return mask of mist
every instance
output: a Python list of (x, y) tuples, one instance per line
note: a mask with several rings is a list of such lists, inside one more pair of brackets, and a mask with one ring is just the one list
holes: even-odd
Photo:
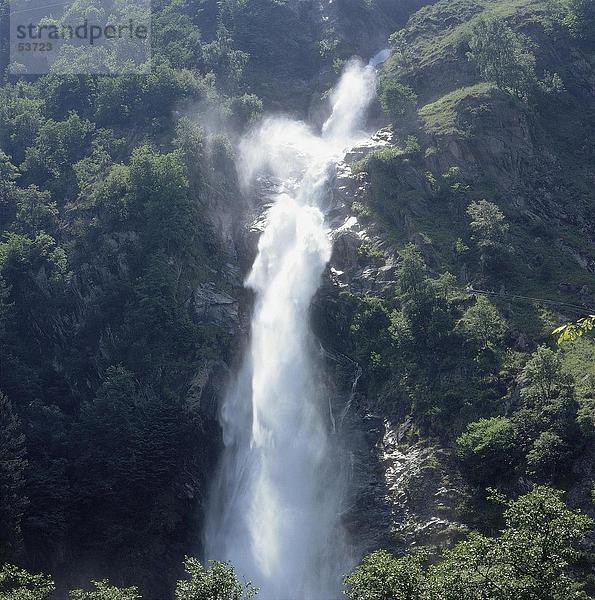
[(248, 352), (236, 379), (220, 408), (225, 450), (210, 502), (205, 538), (206, 558), (232, 561), (239, 575), (253, 581), (264, 600), (330, 598), (339, 596), (341, 577), (349, 567), (348, 543), (338, 519), (346, 497), (337, 441), (330, 436), (327, 420), (328, 392), (316, 376), (314, 342), (308, 320), (309, 307), (331, 254), (331, 242), (322, 209), (332, 165), (343, 156), (345, 150), (359, 138), (366, 109), (375, 96), (375, 69), (356, 60), (349, 62), (331, 97), (332, 113), (318, 134), (306, 124), (286, 118), (267, 118), (241, 141), (238, 168), (245, 185), (256, 176), (265, 174), (277, 183), (265, 230), (260, 238), (257, 257), (245, 283), (256, 295)]

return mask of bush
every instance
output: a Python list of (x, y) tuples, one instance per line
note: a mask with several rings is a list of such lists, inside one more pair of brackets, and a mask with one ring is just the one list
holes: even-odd
[(0, 600), (48, 600), (55, 589), (53, 581), (48, 577), (44, 575), (33, 575), (24, 570), (12, 565), (6, 564), (0, 568)]
[(540, 435), (533, 444), (531, 449), (527, 455), (527, 469), (528, 473), (541, 479), (547, 480), (553, 475), (558, 474), (569, 456), (567, 446), (561, 438), (555, 433), (551, 431), (544, 431)]
[(389, 80), (381, 84), (381, 90), (379, 98), (381, 105), (386, 114), (396, 121), (410, 116), (415, 110), (417, 102), (417, 96), (413, 89), (394, 80)]
[(491, 267), (494, 271), (509, 249), (506, 243), (509, 228), (504, 215), (498, 206), (485, 200), (480, 200), (470, 204), (466, 211), (471, 220), (470, 225), (472, 232), (472, 238), (479, 250), (482, 270)]
[(74, 590), (70, 592), (70, 600), (140, 600), (141, 597), (138, 593), (137, 589), (133, 587), (129, 588), (118, 588), (110, 585), (109, 581), (96, 581), (92, 582), (94, 590), (90, 591), (79, 590)]
[(493, 478), (494, 474), (503, 473), (509, 470), (515, 460), (515, 431), (511, 422), (507, 417), (501, 416), (481, 420), (469, 424), (464, 432), (456, 441), (459, 458), (473, 469), (473, 477), (482, 480)]

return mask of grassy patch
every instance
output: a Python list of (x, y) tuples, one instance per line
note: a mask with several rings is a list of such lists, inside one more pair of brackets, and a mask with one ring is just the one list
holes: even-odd
[(595, 339), (591, 336), (585, 336), (572, 342), (563, 344), (562, 349), (563, 362), (565, 367), (573, 376), (577, 383), (577, 387), (579, 394), (586, 395), (592, 392), (595, 381)]
[(495, 89), (497, 89), (495, 85), (490, 83), (480, 83), (475, 85), (460, 88), (453, 91), (433, 102), (422, 107), (419, 111), (419, 115), (423, 122), (428, 133), (445, 135), (451, 133), (464, 134), (459, 127), (457, 106), (462, 101), (471, 98), (478, 99), (489, 98)]
[[(416, 68), (422, 68), (446, 58), (456, 52), (459, 47), (466, 42), (474, 26), (479, 19), (493, 17), (510, 21), (512, 26), (526, 25), (532, 23), (542, 23), (546, 20), (547, 9), (543, 0), (442, 0), (434, 5), (418, 11), (410, 20), (406, 27), (392, 39), (406, 41), (406, 52), (415, 62)], [(396, 68), (397, 62), (394, 58), (387, 63), (387, 71), (391, 72)]]

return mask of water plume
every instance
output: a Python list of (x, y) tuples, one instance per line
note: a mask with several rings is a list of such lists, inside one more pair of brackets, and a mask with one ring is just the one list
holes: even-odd
[(331, 244), (323, 213), (331, 167), (359, 137), (366, 109), (375, 95), (375, 71), (358, 61), (350, 61), (332, 95), (332, 112), (319, 135), (304, 123), (284, 118), (268, 118), (240, 144), (240, 172), (245, 182), (260, 174), (274, 177), (280, 183), (258, 246), (258, 254), (245, 284), (256, 292), (249, 347), (241, 368), (223, 402), (220, 415), (225, 448), (208, 509), (205, 544), (207, 558), (232, 561), (238, 573), (262, 589), (258, 597), (264, 600), (296, 600), (331, 599), (339, 596), (341, 574), (348, 568), (345, 541), (338, 517), (345, 500), (339, 446), (328, 430), (328, 394), (316, 373), (316, 345), (309, 327), (309, 308), (331, 253)]

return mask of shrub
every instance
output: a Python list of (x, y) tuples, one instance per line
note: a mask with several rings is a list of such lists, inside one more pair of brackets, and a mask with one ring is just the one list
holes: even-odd
[(527, 469), (528, 473), (542, 479), (549, 479), (551, 475), (557, 475), (568, 457), (568, 448), (562, 439), (555, 433), (551, 431), (544, 431), (535, 441), (531, 449), (527, 455)]
[(506, 472), (515, 461), (515, 431), (511, 422), (507, 417), (501, 416), (487, 419), (481, 419), (468, 425), (465, 431), (456, 441), (459, 458), (473, 469), (473, 476), (480, 480), (492, 478), (496, 474)]
[(394, 80), (388, 80), (382, 84), (379, 100), (382, 107), (386, 114), (396, 121), (411, 116), (415, 109), (417, 102), (417, 96), (413, 89)]

